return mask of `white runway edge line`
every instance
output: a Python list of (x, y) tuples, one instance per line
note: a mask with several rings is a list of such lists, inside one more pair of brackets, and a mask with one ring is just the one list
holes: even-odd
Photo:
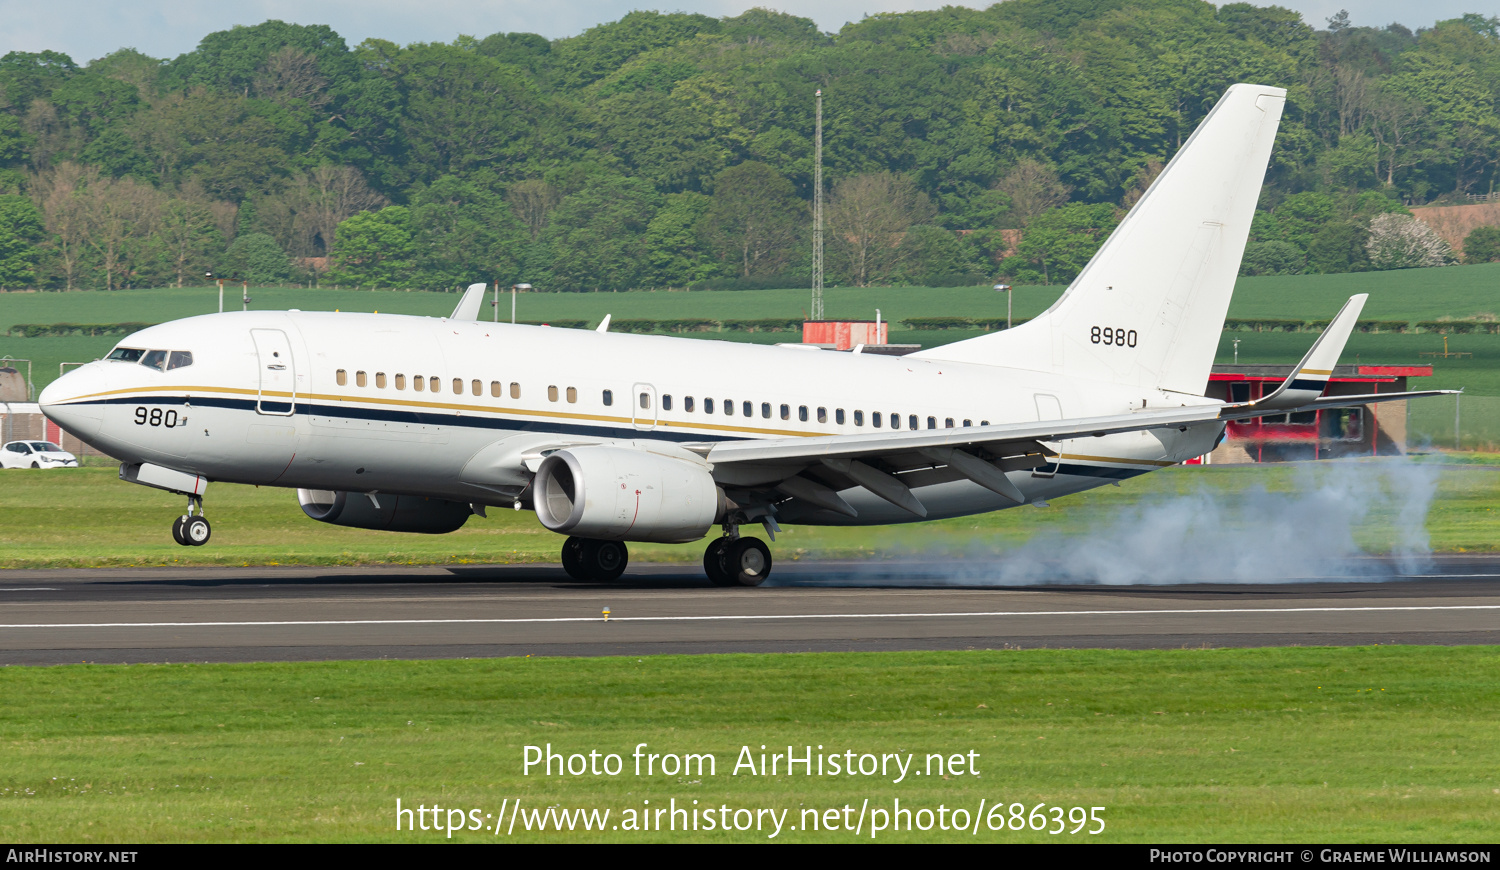
[(1500, 610), (1500, 605), (1446, 605), (1442, 606), (1379, 606), (1345, 607), (1184, 609), (1147, 610), (1036, 611), (857, 613), (835, 614), (790, 614), (609, 617), (498, 618), (258, 621), (80, 623), (0, 624), (0, 629), (219, 627), (265, 627), (288, 626), (497, 624), (718, 621), (987, 617), (1096, 616), (1194, 615), (1213, 614), (1262, 614)]

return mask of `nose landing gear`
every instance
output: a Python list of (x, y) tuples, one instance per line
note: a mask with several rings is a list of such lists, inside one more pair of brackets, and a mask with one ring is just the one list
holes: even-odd
[(203, 505), (202, 498), (197, 496), (189, 496), (188, 513), (177, 518), (172, 525), (172, 538), (181, 546), (200, 546), (206, 544), (211, 536), (211, 526), (203, 515)]

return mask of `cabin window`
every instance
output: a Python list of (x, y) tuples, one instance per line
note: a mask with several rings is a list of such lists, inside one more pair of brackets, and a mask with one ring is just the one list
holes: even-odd
[(971, 427), (972, 423), (971, 419), (964, 419), (962, 422), (963, 427)]
[(688, 396), (684, 398), (684, 410), (687, 412), (694, 412), (694, 397)]
[(798, 417), (800, 422), (807, 422), (809, 418), (808, 406), (799, 406)]
[(577, 403), (578, 392), (576, 388), (572, 387), (568, 387), (566, 390), (566, 398), (568, 403)]
[(347, 383), (347, 372), (343, 369), (336, 369), (336, 383), (340, 386), (345, 386)]
[(641, 392), (639, 395), (639, 407), (644, 410), (650, 409), (651, 405), (650, 396), (650, 392)]
[(835, 410), (835, 421), (837, 425), (845, 425), (845, 413), (844, 409), (840, 408)]
[(891, 429), (900, 429), (901, 425), (901, 419), (899, 413), (892, 412), (889, 416)]
[(521, 399), (521, 385), (517, 382), (511, 382), (510, 387), (510, 395), (512, 399)]
[(394, 385), (397, 390), (406, 390), (406, 375), (399, 373), (394, 376)]
[(761, 414), (763, 418), (768, 419), (771, 417), (772, 411), (771, 404), (767, 402), (763, 402), (761, 405)]
[(864, 426), (864, 412), (861, 410), (855, 410), (853, 413), (853, 421), (856, 426)]
[[(549, 385), (547, 389), (547, 394), (549, 402), (557, 402), (559, 398), (559, 391), (557, 385)], [(647, 407), (643, 403), (642, 408)]]
[(367, 383), (367, 376), (365, 371), (356, 371), (356, 386), (361, 387), (365, 387)]
[(498, 398), (503, 397), (503, 384), (499, 381), (492, 381), (490, 387), (492, 397)]
[(990, 425), (990, 421), (986, 420), (981, 420), (980, 425), (982, 426), (986, 426)]
[(471, 380), (471, 393), (475, 396), (481, 396), (483, 392), (483, 386), (481, 381), (477, 379)]
[(780, 418), (783, 420), (790, 420), (790, 406), (787, 404), (780, 404)]
[(945, 418), (945, 424), (944, 428), (955, 428), (955, 423), (954, 418)]
[(462, 378), (453, 378), (452, 383), (453, 394), (461, 396), (464, 392), (464, 386)]
[(744, 401), (742, 404), (742, 414), (746, 417), (753, 417), (753, 403), (750, 401)]
[(661, 404), (662, 410), (668, 411), (672, 410), (672, 397), (669, 393), (662, 396)]
[(880, 428), (882, 425), (882, 416), (881, 412), (872, 412), (871, 417), (871, 425), (875, 428)]
[(169, 370), (191, 366), (193, 363), (193, 356), (191, 352), (181, 351), (172, 351), (166, 368)]
[[(927, 419), (927, 429), (936, 429), (937, 425), (936, 418), (930, 415)], [(951, 420), (949, 425), (951, 426)]]
[(725, 399), (722, 403), (723, 413), (727, 416), (733, 416), (734, 412), (734, 401)]
[(612, 406), (613, 400), (612, 390), (607, 389), (602, 391), (602, 401), (605, 406)]
[(915, 430), (920, 428), (920, 423), (917, 415), (910, 415), (908, 419), (908, 429)]
[(713, 398), (706, 398), (703, 400), (704, 404), (704, 412), (707, 414), (713, 414), (715, 402)]
[(436, 376), (429, 377), (429, 384), (430, 392), (435, 393), (439, 393), (441, 390), (441, 379)]
[(380, 389), (384, 389), (386, 386), (386, 374), (383, 372), (377, 372), (375, 375), (375, 386)]
[(422, 392), (425, 390), (426, 380), (423, 376), (417, 375), (412, 376), (412, 386), (415, 392)]
[(820, 406), (817, 410), (816, 418), (818, 423), (827, 423), (828, 416), (826, 408)]

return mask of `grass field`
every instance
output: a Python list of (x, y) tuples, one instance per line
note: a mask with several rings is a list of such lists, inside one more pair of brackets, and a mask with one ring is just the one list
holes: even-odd
[[(1229, 316), (1315, 319), (1331, 317), (1352, 293), (1372, 294), (1363, 316), (1375, 319), (1431, 319), (1500, 313), (1500, 264), (1341, 275), (1240, 278)], [(805, 316), (809, 290), (793, 288), (761, 291), (644, 291), (621, 293), (532, 293), (519, 296), (520, 320), (581, 319), (596, 323), (607, 313), (617, 318), (750, 319)], [(164, 321), (218, 310), (217, 288), (200, 288), (0, 294), (0, 333), (17, 323)], [(832, 288), (826, 291), (827, 317), (872, 319), (877, 307), (888, 322), (916, 316), (996, 317), (1005, 314), (1005, 298), (986, 287), (942, 288), (886, 287), (882, 288)], [(305, 290), (257, 286), (250, 291), (257, 309), (351, 310), (446, 316), (457, 302), (456, 294), (392, 291)], [(98, 358), (117, 342), (118, 338), (0, 338), (0, 355), (33, 360), (38, 388), (56, 378), (59, 363)], [(1429, 336), (1356, 336), (1371, 341), (1349, 350), (1386, 361), (1416, 362), (1412, 348), (1442, 344)], [(1013, 313), (1019, 318), (1035, 316), (1053, 302), (1064, 287), (1017, 287)], [(1265, 352), (1284, 346), (1271, 338), (1288, 340), (1287, 356), (1264, 361), (1296, 362), (1312, 336), (1237, 333), (1230, 337), (1252, 338)], [(973, 336), (966, 331), (897, 331), (892, 331), (890, 341), (931, 346)], [(1500, 336), (1463, 336), (1462, 340), (1486, 349), (1487, 362), (1476, 353), (1474, 367), (1490, 370)], [(790, 333), (722, 333), (706, 337), (765, 342), (800, 340)], [(1472, 388), (1500, 396), (1500, 374), (1470, 378)], [(238, 290), (226, 292), (226, 307), (239, 308)], [(1241, 344), (1241, 360), (1258, 353)], [(509, 302), (501, 299), (501, 317), (509, 317)], [(1386, 344), (1385, 338), (1419, 340)]]
[[(1435, 551), (1500, 551), (1495, 522), (1500, 510), (1500, 471), (1487, 465), (1385, 463), (1375, 462), (1173, 468), (1052, 502), (1049, 508), (1026, 507), (977, 516), (901, 526), (854, 528), (788, 527), (771, 546), (776, 561), (823, 557), (897, 559), (937, 555), (964, 556), (982, 565), (1033, 540), (1097, 541), (1109, 530), (1186, 510), (1196, 513), (1208, 507), (1221, 512), (1220, 543), (1237, 535), (1253, 547), (1286, 531), (1284, 511), (1300, 500), (1338, 498), (1321, 514), (1341, 535), (1341, 520), (1363, 550), (1380, 554), (1410, 536), (1412, 519), (1402, 512), (1430, 490), (1436, 496), (1422, 521)], [(219, 564), (443, 564), (556, 562), (561, 539), (542, 528), (530, 511), (492, 510), (488, 519), (475, 517), (457, 533), (435, 536), (348, 529), (315, 522), (302, 514), (292, 490), (215, 483), (208, 492), (207, 506), (214, 532), (207, 547), (183, 548), (170, 541), (169, 523), (183, 509), (182, 499), (161, 491), (120, 482), (113, 467), (72, 470), (0, 471), (0, 568), (28, 567)], [(697, 562), (702, 545), (631, 544), (632, 560)]]
[[(84, 666), (6, 669), (0, 728), (7, 763), (0, 770), (0, 836), (12, 842), (440, 840), (443, 832), (395, 831), (395, 804), (500, 811), (504, 800), (531, 809), (609, 809), (613, 825), (627, 808), (679, 806), (788, 810), (780, 842), (870, 840), (870, 833), (803, 829), (803, 810), (860, 807), (977, 810), (980, 804), (1104, 807), (1101, 836), (1018, 832), (882, 832), (885, 841), (1332, 842), (1492, 843), (1500, 818), (1499, 650), (1487, 647), (1377, 647), (1174, 651), (998, 651), (232, 665)], [(757, 755), (821, 744), (825, 753), (939, 753), (972, 753), (979, 775), (856, 777), (731, 775), (742, 745)], [(510, 833), (457, 831), (453, 841), (766, 841), (770, 832), (527, 833), (523, 822)], [(523, 746), (548, 744), (559, 754), (617, 753), (625, 763), (620, 776), (522, 775)], [(639, 742), (658, 753), (712, 753), (716, 775), (634, 776), (630, 753)]]

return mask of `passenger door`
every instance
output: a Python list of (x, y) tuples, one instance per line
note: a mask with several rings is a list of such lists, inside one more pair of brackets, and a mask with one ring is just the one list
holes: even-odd
[(256, 410), (261, 415), (288, 416), (294, 413), (296, 400), (296, 380), (293, 356), (288, 338), (284, 331), (276, 329), (252, 329), (251, 334), (256, 347), (259, 371), (259, 387)]

